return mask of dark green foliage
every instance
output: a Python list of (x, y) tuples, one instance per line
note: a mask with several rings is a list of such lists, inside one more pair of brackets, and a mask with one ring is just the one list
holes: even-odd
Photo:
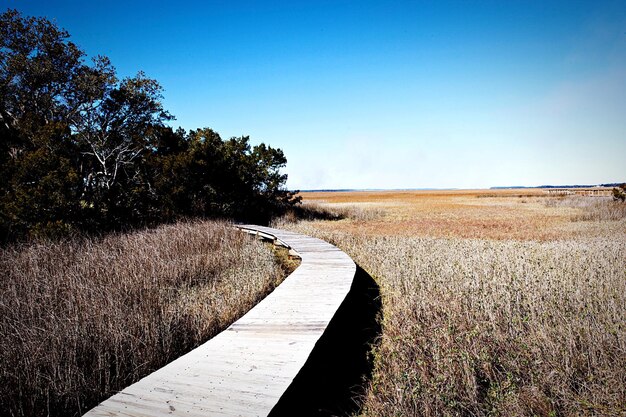
[(157, 223), (183, 217), (227, 217), (246, 221), (265, 222), (299, 200), (284, 188), (286, 176), (279, 171), (287, 163), (282, 151), (262, 144), (251, 148), (248, 136), (222, 140), (217, 133), (208, 128), (191, 131), (173, 130), (164, 124), (173, 118), (162, 106), (161, 85), (141, 72), (134, 77), (119, 80), (107, 57), (96, 57), (91, 65), (85, 64), (83, 51), (69, 41), (69, 35), (44, 18), (24, 18), (17, 11), (9, 10), (0, 16), (0, 223), (1, 240), (5, 241), (26, 236), (66, 234), (71, 231), (103, 231)]
[(251, 148), (248, 137), (232, 138), (224, 142), (217, 133), (207, 128), (194, 130), (187, 133), (181, 130), (175, 132), (166, 128), (161, 131), (154, 151), (145, 160), (149, 177), (153, 179), (152, 188), (158, 199), (159, 214), (168, 219), (179, 216), (194, 217), (226, 217), (261, 223), (269, 221), (273, 215), (284, 212), (285, 209), (299, 201), (294, 194), (283, 189), (287, 177), (279, 171), (286, 163), (286, 159), (280, 149), (275, 149), (262, 144)]
[(616, 201), (626, 202), (626, 183), (612, 189), (613, 195), (613, 199)]
[(65, 135), (53, 132), (41, 132), (37, 137), (37, 144), (21, 150), (18, 158), (10, 158), (4, 167), (5, 189), (0, 201), (2, 212), (3, 232), (5, 237), (44, 233), (49, 235), (64, 234), (76, 225), (72, 220), (79, 215), (80, 175), (76, 168), (77, 159), (76, 150), (69, 141), (63, 140)]

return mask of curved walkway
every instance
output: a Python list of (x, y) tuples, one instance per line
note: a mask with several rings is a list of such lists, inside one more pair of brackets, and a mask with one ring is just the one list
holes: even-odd
[(290, 232), (260, 226), (244, 225), (239, 229), (271, 239), (294, 250), (302, 260), (301, 265), (269, 295), (230, 327), (204, 344), (123, 390), (91, 410), (84, 416), (268, 416), (301, 369), (350, 290), (356, 271), (356, 265), (347, 255), (331, 244), (318, 239)]

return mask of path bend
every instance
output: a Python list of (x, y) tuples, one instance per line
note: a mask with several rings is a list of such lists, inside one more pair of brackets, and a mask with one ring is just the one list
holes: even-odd
[(300, 266), (291, 274), (269, 295), (242, 317), (222, 332), (202, 345), (126, 388), (89, 411), (84, 416), (137, 416), (268, 416), (302, 368), (350, 290), (356, 273), (356, 265), (344, 252), (324, 241), (292, 232), (252, 225), (239, 225), (241, 230), (275, 241), (295, 251), (302, 260)]

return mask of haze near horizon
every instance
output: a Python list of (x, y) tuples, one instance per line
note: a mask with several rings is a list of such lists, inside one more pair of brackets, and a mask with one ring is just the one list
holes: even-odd
[(264, 142), (283, 149), (288, 159), (289, 189), (388, 188), (483, 188), (506, 185), (593, 184), (626, 180), (626, 32), (626, 5), (621, 1), (555, 2), (393, 2), (350, 1), (256, 2), (141, 2), (7, 1), (4, 8), (15, 8), (26, 15), (45, 16), (69, 31), (72, 40), (92, 56), (106, 54), (124, 77), (141, 70), (164, 85), (164, 106), (178, 118), (171, 125), (190, 129), (210, 126), (224, 137), (250, 135), (253, 143)]

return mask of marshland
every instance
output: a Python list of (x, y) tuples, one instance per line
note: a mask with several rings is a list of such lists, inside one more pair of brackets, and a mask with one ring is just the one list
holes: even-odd
[[(0, 11), (0, 416), (79, 416), (125, 388), (220, 334), (273, 292), (299, 264), (293, 251), (237, 231), (240, 224), (269, 226), (319, 238), (347, 253), (357, 265), (342, 254), (347, 296), (333, 304), (334, 318), (293, 325), (317, 332), (314, 350), (298, 351), (297, 340), (280, 339), (265, 364), (279, 363), (280, 349), (295, 349), (299, 360), (296, 375), (264, 405), (314, 415), (335, 415), (339, 409), (358, 416), (626, 416), (626, 123), (626, 44), (623, 2), (613, 0), (485, 3), (450, 1), (271, 2), (88, 2), (31, 0)], [(231, 409), (245, 408), (245, 401), (229, 404), (233, 391), (251, 399), (249, 386), (236, 379), (219, 387)], [(323, 255), (338, 250), (316, 240), (295, 236), (320, 245), (320, 264), (334, 266)], [(160, 411), (185, 413), (157, 394)], [(185, 385), (194, 395), (209, 387)], [(256, 383), (260, 399), (267, 384)], [(245, 343), (230, 352), (249, 352)], [(235, 358), (227, 366), (244, 368)]]
[(333, 215), (337, 220), (279, 221), (277, 226), (320, 237), (342, 248), (379, 283), (382, 300), (382, 333), (379, 345), (374, 348), (374, 375), (364, 400), (363, 416), (452, 415), (524, 415), (533, 416), (584, 415), (622, 416), (626, 411), (626, 206), (609, 198), (577, 197), (548, 197), (544, 191), (488, 190), (463, 191), (304, 193), (304, 204)]
[(296, 266), (285, 253), (273, 253), (274, 249), (235, 230), (230, 223), (211, 221), (184, 222), (125, 234), (113, 234), (102, 238), (77, 237), (56, 241), (42, 241), (0, 249), (0, 335), (0, 410), (3, 415), (80, 415), (111, 395), (201, 344), (224, 329), (247, 311), (283, 280)]

